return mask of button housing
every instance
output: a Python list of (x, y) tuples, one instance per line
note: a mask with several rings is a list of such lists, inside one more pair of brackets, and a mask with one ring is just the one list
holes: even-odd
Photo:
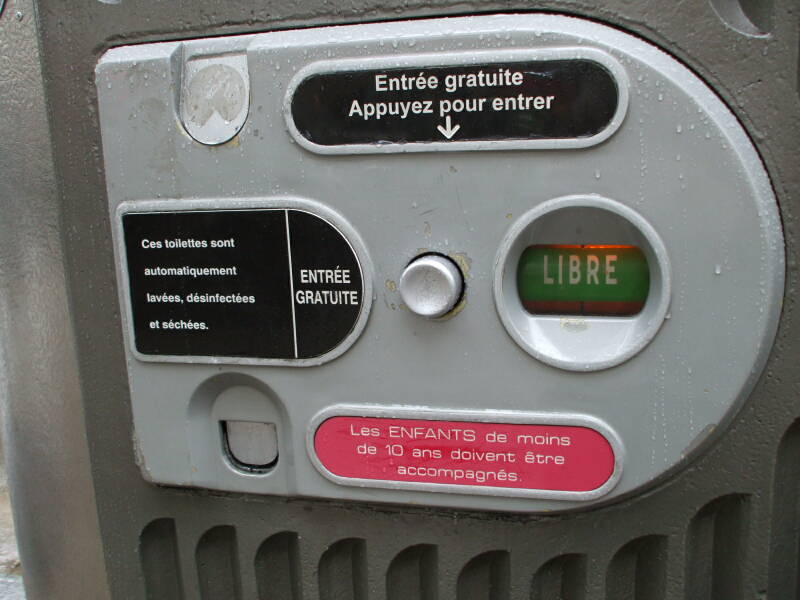
[(400, 295), (407, 308), (413, 313), (422, 317), (434, 319), (444, 316), (454, 308), (463, 294), (464, 288), (463, 276), (459, 268), (451, 259), (436, 254), (429, 254), (415, 258), (404, 270), (400, 280), (399, 287)]

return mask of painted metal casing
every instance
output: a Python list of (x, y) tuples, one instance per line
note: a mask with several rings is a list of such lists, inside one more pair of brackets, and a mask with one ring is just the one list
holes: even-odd
[[(761, 373), (777, 327), (783, 291), (784, 251), (776, 201), (760, 159), (735, 117), (706, 85), (678, 61), (644, 41), (605, 26), (580, 19), (548, 15), (514, 15), (362, 25), (123, 47), (107, 51), (97, 66), (96, 82), (135, 430), (134, 443), (144, 477), (154, 483), (250, 493), (525, 512), (574, 509), (636, 493), (675, 470), (727, 427)], [(360, 319), (341, 351), (312, 361), (264, 361), (226, 357), (143, 357), (135, 352), (120, 215), (135, 212), (297, 207), (328, 216), (355, 248), (368, 286)], [(293, 126), (291, 94), (309, 73), (379, 68), (436, 66), (538, 58), (594, 58), (613, 74), (619, 89), (618, 109), (605, 132), (582, 140), (403, 143), (318, 148)], [(315, 455), (313, 435), (322, 415), (426, 414), (438, 419), (510, 422), (561, 420), (598, 424), (615, 449), (614, 475), (598, 493), (509, 492), (498, 488), (364, 481), (344, 482), (328, 473)], [(626, 234), (648, 246), (652, 290), (644, 311), (633, 318), (523, 316), (513, 287), (514, 253), (539, 215), (566, 206), (579, 212), (548, 230), (549, 242), (589, 243), (614, 232), (585, 211), (598, 208), (625, 220)], [(223, 145), (205, 145), (193, 140), (181, 122), (187, 64), (214, 56), (233, 57), (247, 64), (249, 113), (237, 136)], [(403, 307), (395, 285), (408, 262), (425, 251), (451, 256), (464, 270), (467, 291), (456, 315), (442, 321), (421, 320)], [(232, 465), (222, 449), (219, 422), (227, 419), (275, 422), (278, 430), (279, 460), (268, 472), (245, 472)]]
[[(313, 598), (552, 598), (721, 598), (792, 597), (798, 586), (800, 402), (798, 395), (797, 243), (800, 178), (796, 152), (800, 131), (798, 92), (798, 14), (795, 0), (716, 0), (676, 4), (622, 0), (460, 1), (403, 2), (392, 0), (273, 2), (194, 0), (190, 2), (74, 0), (66, 12), (61, 1), (14, 0), (0, 14), (0, 84), (7, 110), (0, 111), (0, 248), (5, 454), (28, 598)], [(683, 467), (642, 493), (589, 509), (551, 514), (527, 514), (238, 493), (153, 484), (142, 478), (132, 442), (134, 427), (111, 230), (116, 226), (109, 211), (94, 72), (105, 51), (120, 46), (348, 24), (507, 12), (517, 16), (533, 11), (572, 14), (627, 32), (664, 50), (701, 78), (731, 110), (765, 164), (781, 211), (787, 254), (785, 295), (778, 333), (758, 382), (728, 427)], [(365, 334), (388, 307), (376, 302)], [(386, 36), (383, 49), (393, 53), (400, 41)], [(644, 163), (651, 169), (661, 158), (647, 151)], [(206, 199), (210, 192), (197, 188), (186, 192)], [(663, 386), (678, 379), (666, 370)], [(431, 217), (417, 214), (420, 230)], [(692, 291), (673, 280), (673, 291)], [(607, 170), (596, 185), (607, 185)]]

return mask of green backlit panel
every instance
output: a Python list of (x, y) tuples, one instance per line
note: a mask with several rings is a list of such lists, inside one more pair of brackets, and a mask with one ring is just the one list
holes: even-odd
[(643, 307), (648, 295), (650, 281), (647, 260), (639, 248), (632, 246), (599, 246), (531, 245), (523, 252), (518, 266), (517, 279), (520, 298), (526, 310), (534, 314), (628, 316), (637, 314)]

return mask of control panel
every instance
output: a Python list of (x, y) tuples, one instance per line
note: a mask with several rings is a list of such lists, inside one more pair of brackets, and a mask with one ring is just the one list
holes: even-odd
[(311, 29), (119, 47), (108, 51), (97, 65), (96, 82), (133, 418), (135, 452), (145, 479), (158, 484), (250, 493), (519, 512), (574, 510), (639, 492), (669, 476), (724, 432), (759, 377), (778, 327), (784, 284), (784, 246), (776, 202), (766, 171), (743, 128), (714, 92), (679, 61), (632, 35), (580, 18), (532, 14), (465, 17)]

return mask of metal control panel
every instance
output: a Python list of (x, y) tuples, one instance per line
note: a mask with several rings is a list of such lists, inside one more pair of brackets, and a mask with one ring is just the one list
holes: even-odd
[(775, 335), (783, 292), (784, 246), (775, 198), (759, 156), (733, 115), (705, 84), (678, 61), (640, 39), (597, 23), (555, 15), (501, 15), (347, 26), (122, 47), (108, 51), (97, 66), (96, 79), (138, 459), (144, 476), (152, 483), (251, 493), (526, 512), (576, 509), (639, 492), (680, 468), (724, 431), (759, 376)]

